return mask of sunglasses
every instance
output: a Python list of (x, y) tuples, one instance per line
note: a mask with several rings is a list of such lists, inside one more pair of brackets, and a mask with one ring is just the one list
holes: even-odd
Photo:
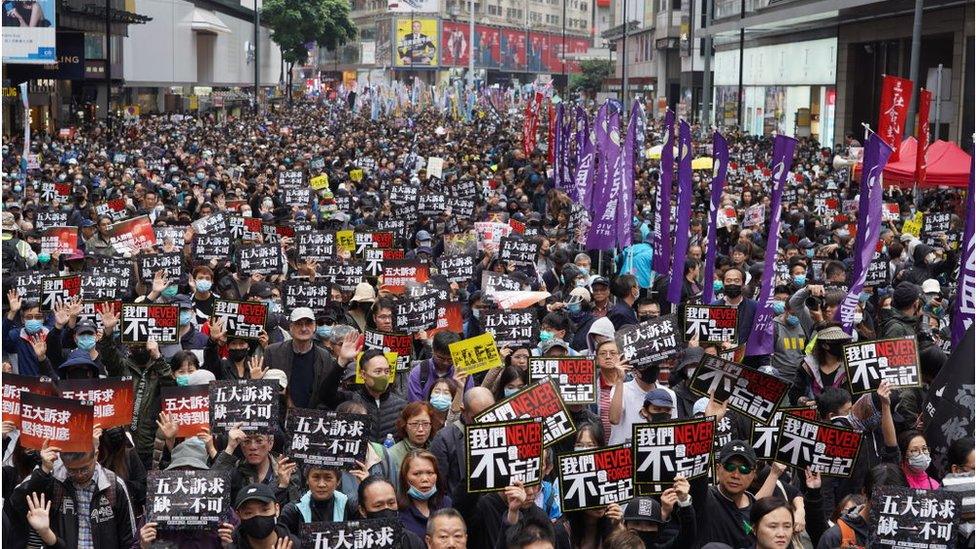
[(734, 463), (729, 462), (722, 465), (725, 470), (730, 473), (735, 472), (737, 469), (740, 474), (745, 475), (750, 474), (753, 470), (752, 466), (745, 464), (740, 464), (738, 465)]

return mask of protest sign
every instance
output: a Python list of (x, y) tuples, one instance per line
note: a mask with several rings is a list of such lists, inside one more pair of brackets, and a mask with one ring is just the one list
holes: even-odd
[(56, 394), (57, 390), (51, 379), (47, 377), (39, 377), (20, 375), (6, 372), (2, 377), (2, 421), (11, 422), (20, 427), (21, 407), (21, 394), (25, 392), (30, 394), (51, 396)]
[(468, 425), (465, 431), (465, 439), (467, 455), (467, 485), (469, 493), (486, 492), (501, 490), (519, 480), (526, 486), (538, 484), (542, 476), (541, 459), (543, 447), (543, 430), (541, 422), (537, 419), (501, 421)]
[(304, 175), (302, 171), (285, 171), (279, 173), (278, 181), (279, 197), (282, 203), (288, 206), (307, 207), (311, 200), (311, 189), (308, 184), (304, 181)]
[(144, 215), (112, 224), (108, 229), (109, 241), (116, 253), (123, 255), (133, 255), (138, 251), (157, 246), (156, 237), (149, 216)]
[(345, 263), (326, 263), (325, 268), (324, 277), (338, 287), (342, 292), (351, 292), (355, 291), (356, 286), (363, 281), (364, 273), (364, 264), (357, 262), (347, 262)]
[(474, 255), (459, 255), (455, 256), (441, 256), (438, 260), (437, 264), (438, 272), (445, 277), (449, 282), (456, 283), (462, 286), (466, 285), (474, 276), (475, 266), (476, 261)]
[(681, 350), (683, 341), (678, 330), (677, 319), (676, 315), (667, 315), (624, 327), (616, 332), (616, 340), (623, 358), (634, 368), (640, 370), (659, 362), (677, 355)]
[(387, 288), (391, 293), (398, 294), (403, 294), (409, 282), (422, 283), (429, 281), (430, 277), (429, 266), (423, 263), (419, 260), (390, 260), (383, 263), (383, 286)]
[(742, 224), (743, 227), (761, 227), (765, 222), (765, 206), (762, 204), (756, 204), (746, 209)]
[(279, 243), (282, 238), (294, 238), (297, 230), (310, 231), (312, 227), (306, 222), (301, 222), (297, 221), (290, 225), (270, 225), (266, 224), (262, 226), (262, 232), (265, 243)]
[(18, 442), (23, 448), (41, 450), (46, 439), (49, 446), (59, 448), (61, 452), (90, 452), (94, 450), (93, 439), (94, 414), (92, 405), (54, 396), (40, 395), (22, 391), (20, 398), (20, 429), (21, 433)]
[(132, 422), (134, 399), (134, 387), (132, 378), (76, 379), (65, 379), (58, 382), (61, 397), (86, 403), (93, 405), (94, 420), (104, 429), (108, 429), (120, 426), (129, 426)]
[(729, 228), (735, 226), (737, 223), (737, 213), (734, 207), (730, 207), (726, 208), (720, 208), (717, 212), (717, 226), (720, 228)]
[(437, 307), (437, 320), (435, 326), (428, 331), (428, 335), (432, 338), (440, 331), (450, 331), (458, 334), (462, 334), (464, 330), (464, 323), (462, 303), (449, 301), (444, 299), (439, 299)]
[(379, 249), (391, 249), (394, 245), (394, 234), (389, 231), (356, 231), (354, 235), (355, 249), (354, 254), (361, 256), (368, 248)]
[(70, 275), (66, 276), (48, 276), (41, 279), (41, 308), (44, 310), (52, 310), (56, 306), (71, 300), (71, 299), (82, 295), (81, 279), (81, 275)]
[(520, 237), (512, 236), (501, 238), (499, 244), (498, 259), (516, 265), (530, 265), (534, 264), (539, 251), (540, 242), (527, 240)]
[(282, 288), (282, 307), (286, 314), (299, 307), (308, 307), (317, 312), (323, 311), (329, 305), (331, 293), (331, 284), (324, 280), (291, 279), (285, 282)]
[(182, 256), (181, 252), (173, 252), (169, 253), (162, 253), (147, 255), (140, 255), (138, 259), (142, 281), (151, 284), (156, 272), (161, 271), (164, 273), (164, 277), (171, 280), (171, 284), (178, 284), (183, 275), (183, 269)]
[(725, 360), (719, 357), (705, 354), (694, 374), (689, 387), (691, 391), (702, 396), (714, 393), (715, 400), (727, 403), (729, 407), (763, 424), (767, 423), (772, 419), (773, 413), (789, 389), (790, 383), (773, 376), (743, 365)]
[(67, 255), (72, 254), (78, 247), (78, 229), (74, 227), (55, 226), (44, 229), (41, 237), (40, 252), (50, 254), (56, 253)]
[(123, 303), (120, 322), (122, 342), (127, 344), (144, 343), (152, 340), (160, 344), (178, 343), (179, 339), (179, 305), (171, 304)]
[(444, 250), (443, 255), (448, 256), (469, 255), (474, 256), (479, 249), (478, 244), (478, 237), (476, 232), (472, 230), (464, 233), (448, 234), (443, 234), (443, 244)]
[(196, 235), (229, 235), (229, 224), (224, 212), (217, 212), (193, 221), (191, 225)]
[(265, 434), (273, 434), (277, 426), (280, 400), (279, 395), (280, 383), (276, 380), (256, 379), (258, 380), (224, 380), (211, 382), (209, 386), (209, 407), (211, 419), (211, 431), (214, 435), (229, 432), (235, 425), (241, 424), (241, 431)]
[(817, 416), (817, 408), (803, 407), (781, 407), (777, 409), (769, 423), (765, 425), (757, 422), (752, 422), (752, 432), (750, 440), (758, 458), (769, 460), (774, 459), (777, 445), (779, 429), (784, 414), (790, 414), (809, 420), (815, 420)]
[(438, 299), (436, 295), (428, 295), (421, 297), (405, 297), (397, 300), (394, 312), (394, 328), (397, 332), (413, 334), (427, 329), (436, 325), (437, 317), (437, 305)]
[(689, 480), (705, 476), (712, 464), (713, 438), (715, 434), (715, 423), (713, 418), (697, 419), (648, 424), (644, 423), (634, 424), (632, 428), (632, 443), (634, 454), (634, 478), (637, 485), (644, 485), (643, 489), (655, 493), (662, 492), (673, 483), (675, 478), (680, 474)]
[(507, 223), (493, 222), (474, 222), (474, 229), (477, 235), (477, 247), (478, 251), (497, 252), (502, 238), (509, 235), (513, 230)]
[(286, 419), (286, 431), (288, 438), (283, 452), (302, 466), (336, 468), (345, 470), (357, 468), (357, 461), (365, 462), (368, 439), (372, 424), (372, 417), (368, 415), (354, 414), (298, 408), (291, 408)]
[(445, 214), (450, 215), (452, 220), (469, 218), (473, 216), (476, 204), (475, 200), (456, 196), (447, 196), (445, 200)]
[(579, 404), (595, 404), (598, 399), (596, 366), (592, 358), (582, 357), (530, 357), (528, 366), (530, 384), (550, 378), (556, 383), (563, 402), (568, 405)]
[(538, 382), (499, 402), (479, 415), (474, 419), (478, 423), (495, 422), (526, 418), (540, 418), (543, 422), (543, 444), (547, 447), (574, 433), (576, 429), (552, 379)]
[(684, 323), (684, 338), (687, 342), (693, 339), (697, 333), (700, 344), (708, 342), (720, 343), (725, 342), (738, 344), (737, 335), (738, 310), (736, 307), (726, 306), (687, 304), (685, 308)]
[(622, 503), (634, 497), (633, 469), (633, 455), (629, 446), (616, 446), (608, 448), (596, 449), (558, 455), (559, 492), (561, 496), (562, 511), (566, 512), (597, 508), (601, 509), (612, 503)]
[(503, 362), (491, 333), (485, 333), (481, 335), (455, 342), (450, 344), (450, 351), (456, 372), (461, 372), (468, 375), (472, 375), (493, 368), (502, 366)]
[(229, 233), (232, 238), (236, 240), (251, 241), (260, 241), (263, 237), (263, 223), (260, 218), (250, 217), (245, 217), (234, 215), (227, 216)]
[(265, 245), (256, 245), (237, 248), (237, 264), (239, 272), (251, 274), (257, 273), (266, 275), (283, 273), (283, 264), (281, 247), (277, 244), (269, 244)]
[(510, 311), (484, 312), (482, 317), (485, 333), (492, 333), (498, 347), (530, 345), (534, 346), (538, 340), (540, 328), (532, 312)]
[(443, 172), (444, 158), (432, 156), (428, 158), (427, 165), (427, 172), (428, 176), (443, 180)]
[[(20, 297), (25, 298), (29, 296), (34, 296), (41, 295), (41, 283), (45, 275), (43, 272), (36, 271), (19, 272), (8, 274), (4, 272), (4, 281), (7, 288), (15, 290)], [(4, 296), (5, 301), (7, 296)]]
[(356, 248), (355, 234), (354, 230), (348, 229), (346, 230), (340, 230), (335, 232), (336, 249), (347, 251), (351, 254), (355, 252)]
[(175, 249), (182, 250), (186, 244), (185, 237), (188, 226), (167, 226), (163, 227), (154, 227), (155, 235), (157, 242), (163, 245), (168, 241), (173, 245)]
[(364, 262), (364, 272), (370, 276), (375, 277), (380, 275), (384, 270), (384, 262), (387, 250), (376, 248), (366, 248), (361, 255), (362, 255)]
[[(895, 486), (877, 486), (872, 492), (870, 512), (870, 527), (872, 547), (888, 547), (922, 549), (951, 549), (959, 546), (956, 542), (960, 520), (965, 519), (965, 508), (959, 494), (942, 490), (929, 490)], [(971, 493), (965, 497), (972, 497)]]
[[(56, 183), (52, 181), (45, 181), (41, 183), (40, 194), (42, 202), (47, 203), (57, 200), (67, 202), (72, 194), (72, 185), (69, 183)], [(32, 159), (27, 162), (28, 169), (40, 169), (39, 160), (37, 154), (28, 154)]]
[(183, 438), (195, 436), (204, 430), (210, 428), (209, 399), (209, 385), (193, 385), (191, 386), (164, 386), (160, 388), (161, 411), (169, 414), (178, 427), (176, 437)]
[(329, 187), (329, 182), (328, 175), (323, 173), (317, 176), (311, 178), (309, 182), (310, 186), (313, 190), (319, 190)]
[(900, 205), (897, 203), (890, 203), (886, 202), (883, 204), (882, 215), (882, 222), (896, 221), (900, 221)]
[(68, 216), (69, 212), (57, 210), (43, 209), (35, 212), (35, 228), (42, 231), (54, 227), (65, 227), (68, 223)]
[(232, 250), (232, 239), (230, 235), (206, 234), (195, 235), (193, 239), (194, 253), (194, 257), (204, 260), (226, 260), (231, 256)]
[(522, 291), (524, 289), (521, 283), (508, 275), (487, 271), (483, 271), (481, 279), (481, 288), (484, 296), (492, 296), (498, 292), (507, 291)]
[(850, 477), (859, 451), (862, 435), (857, 431), (802, 418), (791, 414), (782, 416), (774, 460), (802, 469), (808, 468), (825, 476)]
[(174, 531), (214, 531), (231, 516), (231, 484), (229, 471), (194, 470), (182, 470), (164, 471), (157, 470), (148, 472), (147, 485), (147, 521), (156, 523), (156, 529), (161, 532)]
[(218, 299), (213, 301), (213, 313), (211, 317), (211, 325), (219, 321), (223, 323), (229, 337), (257, 340), (264, 331), (268, 312), (266, 303), (249, 301), (244, 302)]
[(891, 270), (890, 259), (887, 254), (875, 252), (874, 256), (868, 267), (866, 278), (864, 284), (865, 287), (886, 287), (890, 285), (890, 274)]
[(121, 300), (130, 296), (130, 276), (125, 277), (112, 274), (96, 274), (93, 272), (88, 272), (81, 275), (81, 284), (84, 298), (89, 301), (110, 300)]
[(922, 229), (922, 234), (929, 235), (944, 233), (948, 232), (951, 228), (952, 213), (948, 212), (929, 212), (925, 214)]
[(888, 381), (893, 388), (917, 387), (921, 385), (920, 366), (916, 336), (903, 337), (853, 343), (844, 346), (844, 361), (852, 394), (859, 394), (876, 391), (882, 381)]
[(413, 340), (412, 336), (403, 334), (387, 333), (367, 329), (364, 333), (364, 349), (379, 349), (387, 353), (391, 352), (398, 354), (396, 370), (401, 371), (409, 370), (410, 364), (410, 358), (412, 351)]
[(399, 518), (390, 519), (372, 519), (338, 522), (302, 522), (301, 527), (301, 547), (308, 549), (396, 549), (401, 547), (401, 541), (403, 534), (403, 525)]

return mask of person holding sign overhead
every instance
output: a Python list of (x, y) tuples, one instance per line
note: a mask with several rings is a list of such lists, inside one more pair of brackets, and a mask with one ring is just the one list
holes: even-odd
[[(301, 498), (300, 479), (296, 474), (297, 464), (284, 455), (274, 455), (272, 451), (274, 444), (274, 435), (254, 432), (246, 433), (241, 429), (242, 425), (239, 423), (227, 433), (227, 444), (224, 450), (218, 454), (211, 467), (213, 471), (231, 471), (231, 497), (238, 498), (245, 484), (262, 484), (270, 487), (275, 498), (281, 505)], [(244, 458), (238, 459), (239, 453)]]

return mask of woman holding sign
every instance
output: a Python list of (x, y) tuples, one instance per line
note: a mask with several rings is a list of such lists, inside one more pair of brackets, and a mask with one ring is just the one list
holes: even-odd
[(413, 450), (404, 458), (400, 471), (398, 488), (399, 508), (399, 515), (405, 529), (423, 537), (426, 533), (428, 519), (432, 513), (440, 509), (451, 507), (451, 499), (446, 493), (444, 482), (439, 474), (437, 460), (433, 454), (423, 450)]

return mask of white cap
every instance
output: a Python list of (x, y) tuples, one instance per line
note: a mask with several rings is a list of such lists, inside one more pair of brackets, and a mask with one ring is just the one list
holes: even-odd
[(315, 316), (313, 310), (307, 307), (298, 307), (292, 311), (289, 318), (290, 322), (295, 322), (299, 320), (306, 319), (315, 320)]
[(921, 288), (923, 293), (930, 294), (928, 293), (936, 294), (941, 293), (941, 287), (939, 281), (935, 279), (928, 279), (922, 282)]
[(263, 375), (262, 379), (269, 380), (277, 380), (279, 383), (282, 389), (286, 389), (288, 384), (288, 380), (287, 376), (285, 372), (279, 369), (268, 369)]

